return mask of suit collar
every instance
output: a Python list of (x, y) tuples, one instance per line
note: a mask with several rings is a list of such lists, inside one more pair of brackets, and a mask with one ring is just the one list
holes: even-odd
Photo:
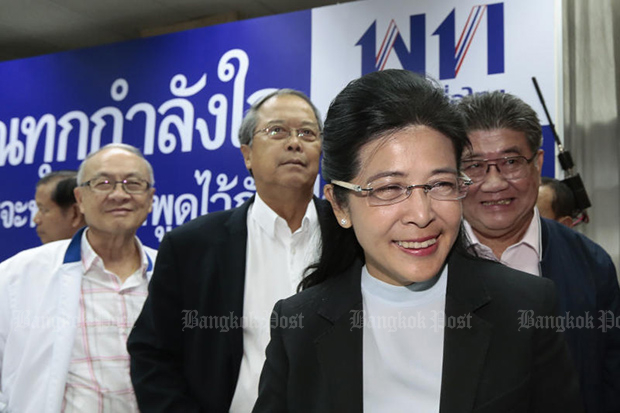
[[(222, 255), (214, 265), (221, 264), (222, 269), (218, 271), (221, 276), (219, 278), (221, 285), (219, 289), (224, 306), (220, 315), (233, 315), (241, 319), (243, 311), (247, 247), (247, 215), (249, 207), (254, 201), (254, 195), (237, 208), (233, 209), (224, 224), (227, 234), (218, 253)], [(235, 374), (231, 376), (231, 382), (229, 388), (234, 389), (236, 388), (243, 352), (243, 328), (236, 328), (230, 330), (227, 336), (232, 357), (231, 364), (231, 369)], [(233, 397), (231, 392), (230, 397)]]
[[(440, 412), (470, 412), (474, 404), (476, 391), (481, 376), (492, 334), (492, 325), (477, 315), (476, 311), (486, 306), (492, 300), (479, 273), (481, 263), (454, 250), (449, 258), (445, 321), (466, 322), (464, 328), (445, 328), (444, 353), (440, 407)], [(325, 327), (315, 340), (319, 362), (330, 387), (334, 390), (333, 408), (345, 411), (363, 411), (363, 329), (359, 323), (363, 307), (360, 280), (362, 263), (358, 261), (343, 274), (314, 288), (324, 289), (316, 294), (322, 300), (317, 313), (326, 321)]]
[(479, 267), (481, 260), (467, 256), (457, 250), (453, 250), (448, 259), (448, 268), (449, 274), (447, 292), (447, 296), (460, 303), (459, 306), (468, 311), (474, 311), (488, 303), (491, 300), (486, 287), (479, 274)]
[(81, 259), (81, 239), (86, 227), (84, 227), (79, 230), (76, 233), (71, 239), (71, 241), (65, 253), (63, 264), (75, 262), (79, 262)]
[(357, 260), (347, 271), (317, 287), (323, 289), (321, 292), (322, 301), (317, 313), (333, 324), (337, 322), (340, 318), (347, 315), (351, 309), (360, 305), (362, 300), (361, 289), (361, 269), (363, 265), (362, 261)]
[(225, 239), (222, 240), (221, 259), (222, 267), (221, 274), (226, 276), (221, 276), (222, 287), (221, 289), (222, 293), (227, 295), (227, 299), (224, 302), (228, 303), (228, 310), (240, 316), (243, 314), (243, 309), (247, 248), (247, 216), (248, 210), (255, 198), (251, 196), (246, 202), (236, 209), (232, 210), (230, 215), (224, 224), (228, 233)]
[(545, 218), (540, 217), (541, 243), (541, 250), (540, 254), (541, 258), (541, 264), (545, 258), (545, 253), (548, 249), (549, 237), (549, 229), (550, 221)]
[(233, 209), (232, 212), (225, 225), (231, 233), (237, 235), (244, 232), (247, 234), (247, 214), (250, 206), (254, 201), (255, 197), (254, 195), (237, 208)]
[(350, 411), (354, 412), (363, 410), (363, 346), (362, 300), (360, 279), (362, 263), (358, 261), (349, 270), (335, 278), (317, 286), (318, 298), (322, 300), (319, 305), (318, 313), (325, 321), (324, 328), (314, 341), (320, 366), (327, 383), (326, 388), (335, 389), (331, 392), (330, 411)]
[[(491, 298), (482, 279), (479, 275), (480, 267), (480, 261), (463, 256), (458, 251), (453, 251), (449, 259), (449, 273), (446, 302), (444, 342), (444, 354), (440, 406), (440, 413), (447, 412), (470, 412), (473, 407), (478, 384), (480, 380), (492, 334), (492, 325), (477, 315), (476, 312), (490, 302)], [(464, 328), (459, 328), (459, 322), (464, 322)]]

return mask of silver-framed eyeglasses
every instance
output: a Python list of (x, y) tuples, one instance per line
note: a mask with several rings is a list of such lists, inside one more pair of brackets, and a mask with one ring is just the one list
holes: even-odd
[(513, 156), (491, 159), (464, 159), (462, 162), (462, 170), (475, 183), (484, 181), (491, 166), (495, 166), (503, 178), (507, 180), (515, 180), (527, 177), (529, 173), (528, 165), (537, 157), (538, 151), (530, 158), (523, 156)]
[(418, 188), (423, 189), (424, 193), (429, 195), (432, 199), (440, 201), (455, 201), (463, 198), (467, 195), (468, 187), (473, 183), (466, 175), (462, 174), (458, 177), (442, 179), (424, 184), (410, 185), (406, 185), (400, 182), (396, 181), (392, 177), (380, 179), (371, 183), (365, 188), (359, 185), (337, 180), (331, 180), (332, 184), (355, 192), (359, 194), (367, 194), (368, 206), (385, 206), (395, 204), (404, 201), (410, 197), (414, 189)]
[(152, 185), (146, 180), (138, 178), (130, 178), (119, 181), (115, 181), (104, 177), (100, 177), (84, 182), (79, 186), (87, 186), (93, 191), (101, 193), (109, 193), (113, 192), (117, 184), (121, 184), (122, 189), (129, 194), (144, 194)]
[(254, 134), (265, 133), (271, 140), (285, 140), (292, 136), (292, 134), (302, 140), (308, 142), (313, 142), (319, 139), (321, 133), (317, 129), (310, 127), (293, 128), (283, 125), (270, 125), (272, 126), (257, 130)]

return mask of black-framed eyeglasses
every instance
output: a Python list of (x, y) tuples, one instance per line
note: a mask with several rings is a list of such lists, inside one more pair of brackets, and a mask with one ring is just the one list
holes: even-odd
[(117, 184), (120, 184), (124, 191), (129, 194), (144, 194), (152, 185), (147, 181), (143, 179), (135, 178), (124, 179), (120, 181), (116, 181), (101, 177), (90, 180), (83, 183), (79, 186), (87, 186), (92, 190), (101, 193), (109, 193), (113, 192)]
[(313, 142), (319, 139), (321, 132), (311, 127), (293, 128), (283, 125), (273, 125), (259, 130), (258, 130), (253, 134), (264, 133), (271, 139), (276, 140), (285, 140), (292, 136), (292, 133), (295, 133), (295, 136), (304, 141), (309, 142)]
[(437, 181), (424, 184), (412, 185), (405, 185), (390, 178), (381, 179), (371, 183), (365, 188), (355, 184), (337, 180), (331, 180), (332, 184), (355, 192), (360, 194), (367, 193), (368, 206), (385, 206), (395, 204), (404, 201), (410, 197), (414, 189), (420, 188), (433, 199), (440, 201), (455, 201), (464, 198), (467, 194), (468, 188), (473, 182), (465, 175), (461, 173), (461, 176), (450, 179), (442, 179)]
[(462, 161), (462, 170), (475, 183), (484, 181), (491, 166), (495, 166), (503, 178), (507, 180), (515, 180), (527, 177), (529, 173), (528, 165), (537, 157), (538, 151), (532, 157), (528, 158), (524, 156), (513, 156), (491, 159), (466, 159)]

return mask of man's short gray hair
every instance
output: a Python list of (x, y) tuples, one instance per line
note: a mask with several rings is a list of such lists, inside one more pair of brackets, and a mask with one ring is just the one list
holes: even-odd
[(240, 144), (251, 146), (253, 138), (258, 121), (258, 111), (263, 104), (272, 97), (290, 95), (299, 97), (308, 103), (312, 109), (317, 120), (319, 131), (322, 131), (323, 127), (323, 123), (319, 111), (309, 98), (302, 92), (293, 89), (285, 88), (273, 92), (266, 95), (253, 104), (246, 113), (240, 127), (238, 136)]
[(529, 105), (519, 98), (511, 94), (497, 91), (487, 93), (474, 94), (464, 97), (458, 104), (458, 108), (465, 117), (467, 133), (477, 130), (482, 130), (486, 131), (503, 128), (524, 133), (533, 155), (542, 146), (542, 129), (537, 114)]
[(86, 163), (93, 157), (99, 153), (105, 150), (112, 149), (120, 149), (126, 151), (135, 155), (141, 158), (145, 163), (147, 167), (149, 176), (149, 181), (152, 187), (155, 183), (153, 169), (151, 164), (144, 156), (140, 150), (133, 146), (128, 144), (122, 143), (110, 143), (91, 153), (83, 160), (79, 167), (77, 174), (77, 184), (78, 186), (82, 185), (84, 176), (84, 171)]

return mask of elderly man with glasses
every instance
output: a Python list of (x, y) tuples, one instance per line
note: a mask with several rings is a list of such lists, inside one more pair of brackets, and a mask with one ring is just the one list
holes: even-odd
[(549, 278), (555, 282), (559, 299), (558, 317), (552, 325), (536, 324), (537, 328), (556, 328), (564, 330), (580, 379), (581, 388), (588, 413), (620, 412), (620, 322), (620, 292), (615, 268), (609, 256), (600, 246), (578, 233), (554, 221), (541, 218), (536, 206), (543, 158), (541, 125), (533, 109), (517, 97), (500, 92), (468, 96), (460, 101), (459, 107), (466, 119), (468, 135), (473, 146), (463, 157), (462, 170), (473, 182), (463, 203), (466, 230), (470, 243), (470, 248), (480, 256), (535, 275)]
[[(312, 195), (319, 168), (322, 123), (317, 110), (307, 96), (295, 90), (280, 89), (262, 98), (249, 109), (240, 127), (239, 136), (244, 163), (256, 183), (256, 195), (237, 208), (200, 217), (168, 233), (162, 241), (147, 301), (128, 342), (131, 359), (131, 374), (140, 408), (145, 412), (250, 412), (257, 397), (259, 378), (268, 342), (271, 311), (276, 301), (294, 294), (306, 267), (318, 258), (321, 238), (320, 219), (329, 206)], [(303, 320), (284, 320), (302, 329)]]
[(145, 220), (152, 207), (154, 181), (152, 167), (136, 148), (123, 144), (110, 144), (89, 155), (80, 166), (74, 194), (87, 225), (70, 239), (46, 244), (20, 253), (0, 264), (0, 412), (137, 412), (138, 408), (129, 374), (129, 356), (126, 349), (126, 340), (147, 296), (147, 289), (157, 251), (142, 245), (135, 232)]

